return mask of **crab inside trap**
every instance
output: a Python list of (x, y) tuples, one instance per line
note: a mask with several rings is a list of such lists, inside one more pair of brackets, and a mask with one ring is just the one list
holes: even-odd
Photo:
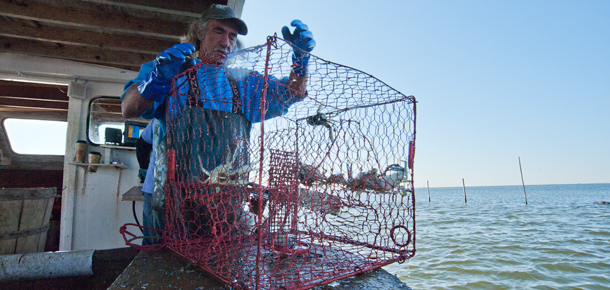
[(241, 51), (227, 66), (199, 65), (177, 78), (167, 105), (167, 175), (165, 198), (166, 218), (164, 243), (171, 249), (233, 286), (252, 289), (303, 289), (327, 283), (412, 257), (415, 252), (415, 230), (413, 188), (413, 162), (415, 135), (415, 98), (401, 94), (368, 74), (311, 56), (307, 93), (294, 91), (290, 86), (291, 45), (277, 38), (274, 43)]

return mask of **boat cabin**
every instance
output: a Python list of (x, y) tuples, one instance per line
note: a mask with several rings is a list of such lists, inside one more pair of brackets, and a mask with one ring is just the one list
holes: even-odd
[[(90, 249), (107, 249), (124, 247), (125, 243), (118, 229), (123, 225), (142, 220), (142, 200), (139, 192), (140, 180), (134, 142), (148, 121), (138, 118), (126, 120), (121, 115), (120, 99), (125, 83), (136, 76), (141, 64), (154, 59), (157, 53), (179, 42), (189, 23), (213, 3), (229, 5), (240, 16), (245, 0), (213, 1), (135, 1), (81, 1), (31, 0), (27, 1), (4, 1), (0, 3), (0, 132), (0, 188), (11, 189), (36, 188), (55, 188), (57, 195), (49, 206), (47, 239), (43, 246), (46, 251)], [(86, 143), (86, 160), (80, 160), (76, 150)], [(14, 242), (3, 254), (13, 254)], [(102, 157), (89, 163), (88, 155)], [(11, 222), (13, 228), (20, 227)]]

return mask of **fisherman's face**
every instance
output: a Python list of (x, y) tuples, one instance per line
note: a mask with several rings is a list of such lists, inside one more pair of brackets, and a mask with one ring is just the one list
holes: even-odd
[(237, 29), (232, 21), (228, 20), (222, 20), (212, 19), (208, 24), (204, 38), (200, 43), (200, 58), (204, 61), (220, 64), (224, 63), (228, 53), (232, 51), (237, 39)]

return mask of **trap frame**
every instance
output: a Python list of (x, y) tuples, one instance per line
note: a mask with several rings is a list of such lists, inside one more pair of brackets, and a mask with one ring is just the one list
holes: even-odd
[(234, 287), (246, 289), (307, 289), (411, 258), (415, 253), (415, 205), (413, 183), (413, 165), (415, 146), (416, 102), (414, 97), (404, 95), (367, 73), (310, 55), (307, 93), (290, 88), (294, 46), (273, 35), (266, 44), (232, 53), (226, 65), (200, 64), (174, 79), (171, 97), (167, 101), (167, 178), (165, 188), (166, 221), (162, 244)]

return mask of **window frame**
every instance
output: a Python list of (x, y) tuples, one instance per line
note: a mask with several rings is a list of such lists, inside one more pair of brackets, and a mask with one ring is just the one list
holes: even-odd
[[(98, 146), (107, 146), (130, 147), (134, 146), (116, 145), (111, 145), (103, 143), (96, 143), (91, 140), (90, 135), (91, 113), (92, 105), (94, 101), (102, 98), (120, 100), (120, 97), (110, 96), (102, 95), (104, 96), (97, 96), (92, 98), (89, 102), (87, 110), (86, 131), (86, 139), (89, 145)], [(151, 121), (139, 117), (126, 119), (121, 114), (122, 123), (124, 127), (127, 121), (132, 121), (136, 122), (147, 123)], [(123, 143), (124, 145), (125, 132), (125, 128), (123, 128), (122, 137)]]

